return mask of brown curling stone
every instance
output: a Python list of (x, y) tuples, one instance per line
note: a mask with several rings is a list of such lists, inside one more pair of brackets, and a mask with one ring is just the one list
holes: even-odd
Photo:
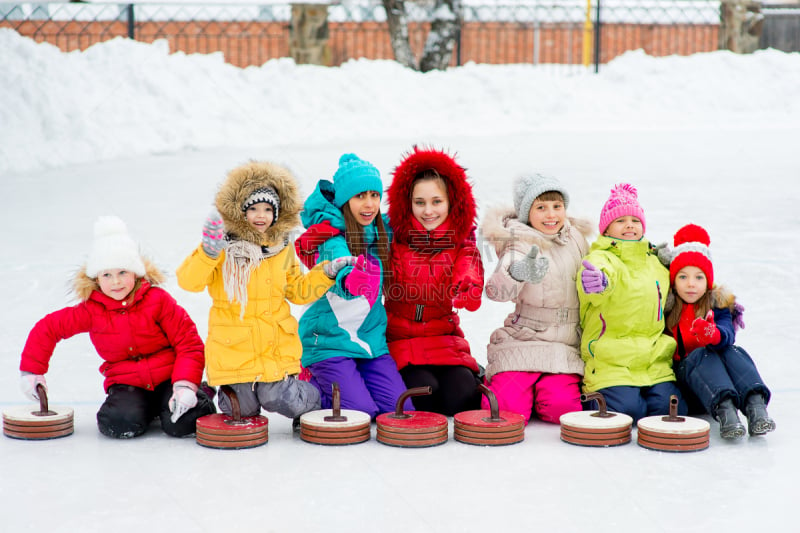
[(482, 383), (478, 387), (488, 399), (490, 404), (490, 409), (465, 411), (454, 415), (454, 439), (462, 443), (486, 446), (498, 446), (515, 444), (523, 441), (526, 422), (525, 416), (508, 411), (500, 411), (494, 393)]
[(570, 444), (592, 447), (606, 447), (617, 446), (629, 443), (631, 439), (632, 424), (633, 420), (630, 416), (622, 413), (608, 412), (606, 403), (602, 394), (596, 392), (580, 396), (582, 402), (594, 400), (598, 402), (599, 411), (579, 411), (562, 414), (560, 418), (561, 432), (561, 440)]
[(362, 443), (368, 441), (371, 435), (370, 424), (371, 420), (369, 414), (359, 411), (341, 409), (341, 398), (338, 383), (333, 383), (333, 401), (332, 409), (317, 410), (303, 414), (300, 418), (300, 438), (307, 442), (326, 445), (346, 445)]
[(227, 386), (222, 386), (231, 401), (232, 407), (232, 416), (217, 413), (198, 418), (196, 422), (196, 440), (198, 444), (207, 447), (221, 449), (240, 449), (256, 447), (268, 442), (268, 421), (267, 417), (260, 415), (249, 417), (242, 417), (238, 399), (233, 389)]
[(396, 403), (396, 412), (380, 414), (376, 419), (377, 429), (376, 439), (383, 444), (400, 447), (430, 447), (445, 443), (448, 438), (448, 422), (446, 417), (440, 414), (422, 411), (413, 411), (406, 414), (403, 410), (403, 404), (408, 397), (427, 394), (431, 394), (432, 390), (429, 386), (409, 389), (402, 394)]
[(30, 406), (19, 406), (3, 412), (3, 432), (7, 437), (24, 440), (40, 440), (51, 439), (69, 436), (74, 432), (74, 413), (72, 408), (60, 406), (49, 406), (46, 390), (40, 383), (37, 387), (37, 393), (39, 397), (39, 407), (38, 411)]
[(670, 399), (670, 414), (666, 416), (653, 416), (640, 419), (637, 424), (638, 434), (637, 443), (642, 447), (659, 451), (682, 452), (700, 451), (708, 448), (710, 440), (710, 424), (706, 421), (698, 418), (677, 416), (678, 401), (677, 396), (673, 395)]

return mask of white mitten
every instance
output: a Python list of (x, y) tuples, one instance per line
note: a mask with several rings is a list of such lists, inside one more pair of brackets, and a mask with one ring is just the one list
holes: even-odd
[(38, 401), (40, 400), (37, 388), (39, 384), (43, 385), (47, 392), (47, 387), (44, 375), (34, 374), (30, 372), (22, 371), (20, 384), (23, 394), (30, 399), (34, 401)]
[(173, 393), (168, 403), (171, 414), (171, 421), (174, 423), (185, 413), (197, 405), (197, 394), (198, 386), (186, 380), (179, 380), (173, 384)]

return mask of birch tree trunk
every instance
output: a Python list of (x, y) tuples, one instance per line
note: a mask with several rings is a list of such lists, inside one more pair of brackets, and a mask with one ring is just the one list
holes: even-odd
[(431, 30), (427, 38), (423, 56), (420, 62), (420, 71), (425, 72), (436, 69), (443, 70), (447, 68), (450, 63), (455, 45), (459, 35), (461, 24), (461, 0), (437, 0), (437, 4), (431, 24)]
[(409, 41), (408, 22), (404, 0), (382, 0), (386, 13), (390, 39), (396, 61), (407, 67), (424, 72), (436, 69), (443, 70), (450, 64), (461, 26), (462, 0), (435, 0), (433, 15), (431, 22), (431, 30), (428, 35), (422, 56), (418, 64), (411, 50)]
[(408, 23), (404, 0), (382, 0), (386, 13), (391, 45), (395, 56), (395, 60), (405, 66), (413, 69), (418, 70), (417, 64), (410, 47), (408, 29)]

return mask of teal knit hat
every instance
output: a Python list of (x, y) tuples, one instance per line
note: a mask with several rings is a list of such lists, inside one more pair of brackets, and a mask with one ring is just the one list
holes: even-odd
[(339, 209), (354, 196), (366, 191), (376, 191), (382, 195), (383, 186), (378, 169), (370, 163), (361, 159), (354, 154), (343, 154), (339, 160), (339, 166), (333, 177), (334, 188), (335, 192), (334, 203)]

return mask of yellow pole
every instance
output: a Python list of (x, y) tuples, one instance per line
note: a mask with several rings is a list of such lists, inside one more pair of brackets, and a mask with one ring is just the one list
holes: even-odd
[(589, 67), (591, 56), (591, 38), (593, 30), (593, 25), (591, 17), (591, 7), (592, 3), (591, 0), (587, 0), (586, 16), (584, 24), (583, 37), (582, 62), (584, 67)]

